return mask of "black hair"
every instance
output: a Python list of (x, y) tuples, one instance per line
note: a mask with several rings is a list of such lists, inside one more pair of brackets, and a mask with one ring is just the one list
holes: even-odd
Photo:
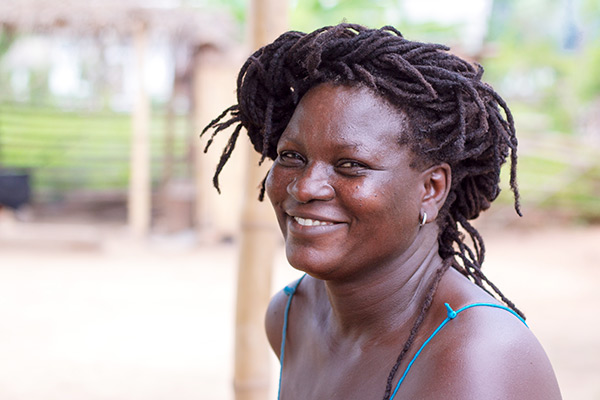
[[(241, 68), (237, 83), (237, 104), (227, 109), (201, 132), (214, 129), (205, 150), (210, 146), (215, 135), (232, 125), (236, 126), (223, 152), (214, 177), (214, 186), (219, 189), (218, 176), (231, 154), (242, 127), (246, 129), (255, 150), (265, 158), (275, 159), (277, 143), (301, 98), (310, 89), (324, 82), (351, 86), (364, 85), (408, 116), (411, 134), (402, 140), (412, 148), (417, 163), (426, 166), (445, 161), (452, 169), (452, 182), (448, 197), (437, 218), (439, 254), (446, 261), (437, 272), (412, 331), (389, 376), (384, 399), (389, 399), (392, 380), (404, 356), (408, 350), (431, 304), (437, 285), (446, 269), (452, 266), (485, 290), (492, 291), (519, 315), (524, 316), (481, 271), (485, 250), (483, 239), (469, 221), (479, 216), (499, 194), (500, 168), (509, 156), (510, 160), (510, 186), (514, 194), (516, 211), (520, 216), (519, 195), (516, 181), (517, 143), (513, 118), (504, 100), (487, 84), (481, 81), (483, 67), (474, 65), (448, 52), (449, 48), (439, 44), (422, 43), (406, 40), (397, 29), (389, 26), (373, 30), (356, 24), (342, 24), (322, 28), (308, 34), (292, 31), (285, 33), (272, 43), (256, 51)], [(466, 232), (472, 245), (468, 244), (459, 226)], [(259, 198), (264, 196), (264, 182)]]

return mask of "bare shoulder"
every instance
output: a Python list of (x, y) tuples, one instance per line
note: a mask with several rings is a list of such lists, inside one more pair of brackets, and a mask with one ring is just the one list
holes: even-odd
[(295, 288), (298, 284), (300, 279), (292, 282), (284, 288), (276, 293), (271, 299), (265, 315), (265, 327), (268, 340), (275, 354), (279, 357), (281, 344), (285, 310), (291, 292), (290, 288)]
[(431, 347), (422, 363), (423, 367), (415, 380), (427, 380), (428, 391), (420, 398), (435, 399), (441, 398), (450, 399), (511, 399), (546, 400), (561, 399), (559, 387), (549, 360), (541, 345), (529, 328), (508, 311), (498, 308), (481, 306), (469, 308), (461, 312), (455, 319), (451, 320), (431, 343)]

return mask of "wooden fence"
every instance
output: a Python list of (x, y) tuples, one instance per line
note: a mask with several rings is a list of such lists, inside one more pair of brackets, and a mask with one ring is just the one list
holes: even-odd
[[(0, 104), (0, 167), (19, 168), (25, 169), (31, 173), (34, 201), (39, 202), (61, 199), (73, 192), (126, 192), (129, 175), (131, 120), (130, 115), (125, 114), (79, 110), (66, 111), (48, 107), (34, 107), (12, 103)], [(189, 177), (191, 172), (189, 144), (190, 129), (184, 116), (177, 117), (173, 129), (173, 143), (166, 146), (165, 141), (166, 119), (159, 114), (152, 119), (151, 130), (152, 178), (153, 188), (160, 184), (165, 170), (165, 160), (172, 160), (172, 174), (176, 177)], [(167, 148), (172, 154), (166, 154)]]

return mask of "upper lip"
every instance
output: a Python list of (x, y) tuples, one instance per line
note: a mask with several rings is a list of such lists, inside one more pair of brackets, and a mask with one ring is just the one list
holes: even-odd
[(345, 222), (341, 218), (337, 218), (332, 216), (328, 216), (311, 212), (304, 211), (298, 210), (284, 210), (286, 214), (292, 217), (315, 220), (320, 221), (334, 223), (340, 223)]

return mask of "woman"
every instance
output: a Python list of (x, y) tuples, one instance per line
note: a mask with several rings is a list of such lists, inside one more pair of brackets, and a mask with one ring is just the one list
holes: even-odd
[[(470, 222), (498, 196), (500, 168), (510, 154), (511, 162), (510, 184), (515, 196), (515, 209), (519, 212), (515, 175), (517, 142), (511, 112), (490, 86), (480, 81), (483, 70), (447, 52), (445, 46), (407, 41), (392, 27), (375, 30), (356, 25), (343, 24), (309, 33), (288, 32), (269, 45), (255, 52), (242, 67), (238, 80), (238, 102), (209, 125), (215, 133), (237, 124), (218, 166), (214, 184), (218, 189), (218, 174), (229, 157), (242, 127), (246, 128), (256, 151), (275, 161), (264, 182), (260, 197), (267, 191), (285, 238), (287, 257), (291, 265), (307, 274), (273, 297), (266, 316), (267, 337), (281, 362), (280, 399), (560, 399), (557, 381), (543, 349), (522, 320), (523, 314), (480, 272), (485, 252), (482, 238)], [(469, 246), (459, 226), (473, 243)]]

